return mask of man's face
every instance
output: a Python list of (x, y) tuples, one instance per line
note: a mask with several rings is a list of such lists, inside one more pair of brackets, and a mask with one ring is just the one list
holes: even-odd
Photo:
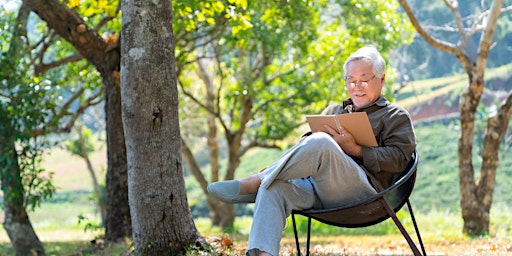
[(373, 74), (372, 67), (372, 61), (363, 59), (350, 62), (346, 68), (346, 79), (345, 84), (356, 110), (370, 105), (376, 101), (380, 97), (385, 80), (385, 76), (378, 78)]

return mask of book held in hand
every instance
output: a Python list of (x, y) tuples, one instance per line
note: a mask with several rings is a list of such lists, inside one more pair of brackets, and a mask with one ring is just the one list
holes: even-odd
[(334, 115), (307, 115), (306, 118), (308, 122), (312, 132), (323, 131), (323, 125), (327, 125), (339, 132), (342, 125), (347, 131), (351, 133), (355, 140), (357, 144), (364, 146), (374, 146), (374, 147), (378, 145), (375, 138), (373, 131), (366, 112), (355, 112), (351, 113)]

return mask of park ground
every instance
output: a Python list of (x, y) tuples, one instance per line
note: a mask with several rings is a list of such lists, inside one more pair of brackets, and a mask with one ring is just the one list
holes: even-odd
[[(78, 222), (80, 215), (82, 220), (98, 218), (93, 206), (86, 201), (80, 205), (65, 205), (61, 208), (44, 204), (34, 212), (30, 216), (39, 238), (45, 245), (47, 252), (51, 255), (131, 255), (131, 241), (111, 246), (105, 246), (101, 239), (102, 230), (88, 229), (84, 221)], [(425, 246), (428, 255), (512, 255), (512, 236), (506, 225), (498, 223), (492, 223), (493, 232), (489, 236), (478, 238), (470, 238), (461, 234), (462, 221), (457, 213), (433, 212), (428, 214), (416, 214), (417, 219)], [(315, 235), (313, 230), (311, 250), (312, 255), (411, 255), (411, 251), (407, 243), (398, 231), (383, 235)], [(217, 228), (211, 227), (208, 219), (203, 218), (195, 220), (197, 228), (215, 249), (208, 253), (190, 250), (190, 255), (243, 255), (246, 247), (246, 243), (251, 221), (250, 217), (239, 217), (235, 224), (237, 232), (233, 234), (225, 234)], [(56, 184), (60, 192), (89, 190), (90, 194), (90, 178), (87, 173), (85, 164), (81, 159), (70, 155), (65, 150), (61, 150), (48, 157), (48, 161), (52, 161)], [(281, 255), (297, 255), (290, 221), (282, 241)], [(94, 165), (98, 167), (98, 176), (104, 174), (106, 159), (104, 150), (100, 150), (91, 156)], [(0, 254), (12, 252), (7, 235), (3, 229), (0, 232)], [(404, 222), (414, 241), (418, 241), (410, 224), (410, 217), (405, 210), (398, 216)], [(299, 234), (303, 254), (305, 251), (306, 234)]]
[[(401, 235), (397, 234), (378, 236), (365, 235), (353, 236), (312, 236), (311, 255), (412, 255), (410, 248)], [(49, 255), (132, 255), (130, 247), (130, 241), (112, 246), (105, 246), (94, 232), (85, 232), (81, 230), (56, 230), (38, 230), (38, 235), (43, 242)], [(452, 237), (448, 238), (441, 235), (435, 237), (430, 234), (421, 234), (428, 235), (424, 239), (427, 255), (512, 255), (512, 240), (495, 237), (477, 238)], [(233, 235), (219, 233), (205, 235), (206, 240), (215, 248), (212, 252), (202, 252), (191, 250), (188, 255), (244, 255), (246, 244), (246, 235)], [(282, 241), (280, 255), (297, 255), (294, 238), (290, 236), (285, 236)], [(0, 253), (11, 252), (7, 237), (2, 234), (0, 242)], [(305, 237), (300, 237), (302, 254), (305, 254)]]

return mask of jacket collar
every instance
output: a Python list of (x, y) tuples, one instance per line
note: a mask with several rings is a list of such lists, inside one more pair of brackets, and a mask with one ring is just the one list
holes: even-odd
[(343, 109), (348, 112), (350, 113), (353, 112), (357, 112), (368, 111), (374, 107), (384, 107), (390, 104), (390, 103), (386, 98), (384, 95), (380, 95), (380, 96), (375, 102), (368, 106), (364, 108), (360, 109), (356, 111), (354, 109), (353, 102), (351, 98), (347, 99), (343, 101)]

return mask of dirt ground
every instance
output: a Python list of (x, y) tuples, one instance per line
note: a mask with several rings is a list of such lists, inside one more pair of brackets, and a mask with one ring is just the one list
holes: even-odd
[[(310, 249), (310, 255), (410, 255), (414, 254), (403, 237), (399, 235), (389, 235), (387, 236), (343, 236), (321, 237), (312, 237), (312, 243)], [(425, 250), (427, 255), (444, 255), (449, 256), (454, 255), (512, 255), (512, 241), (508, 240), (501, 240), (497, 238), (473, 239), (466, 239), (462, 241), (449, 241), (442, 238), (424, 241)], [(244, 255), (246, 246), (246, 242), (237, 241), (230, 243), (229, 239), (221, 237), (207, 237), (211, 244), (221, 252), (233, 255)], [(294, 238), (283, 238), (280, 255), (297, 255)], [(305, 238), (300, 238), (302, 256), (306, 254), (306, 242)], [(416, 243), (420, 251), (419, 243)]]

